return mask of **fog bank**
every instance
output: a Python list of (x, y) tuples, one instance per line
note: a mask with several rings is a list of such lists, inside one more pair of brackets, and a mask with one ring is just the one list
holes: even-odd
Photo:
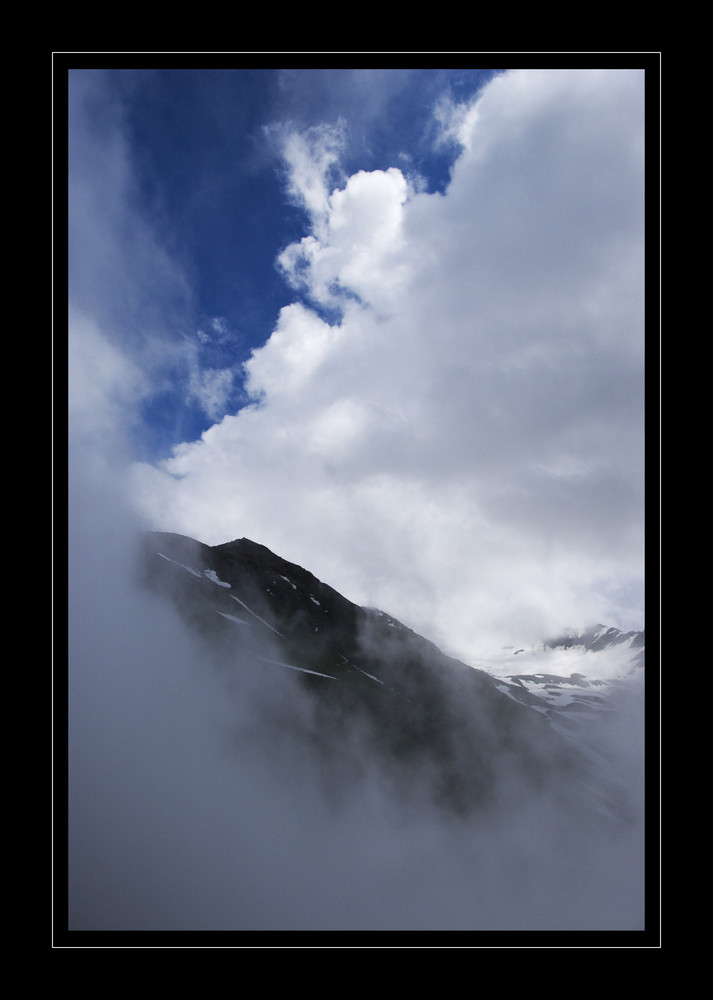
[[(635, 814), (627, 824), (592, 825), (551, 798), (524, 795), (519, 784), (508, 794), (505, 774), (500, 807), (483, 816), (460, 819), (434, 807), (424, 792), (398, 796), (358, 730), (349, 751), (362, 766), (334, 796), (311, 755), (279, 720), (312, 711), (290, 670), (218, 662), (163, 601), (137, 586), (132, 555), (141, 527), (122, 514), (113, 491), (82, 493), (76, 480), (77, 507), (89, 506), (93, 517), (73, 517), (70, 586), (70, 858), (69, 927), (76, 930), (627, 930), (643, 927), (642, 817)], [(608, 732), (606, 744), (631, 770), (632, 802), (641, 798), (640, 744), (630, 721), (624, 731)]]

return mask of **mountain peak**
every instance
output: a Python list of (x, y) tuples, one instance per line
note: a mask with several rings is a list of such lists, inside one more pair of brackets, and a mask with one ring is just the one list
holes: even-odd
[[(343, 758), (358, 732), (387, 764), (387, 773), (415, 768), (440, 804), (464, 813), (480, 807), (496, 792), (501, 773), (499, 761), (507, 758), (519, 780), (538, 783), (578, 772), (579, 750), (553, 721), (586, 704), (587, 708), (604, 703), (602, 690), (581, 695), (590, 682), (577, 673), (569, 678), (565, 705), (562, 690), (553, 698), (553, 679), (545, 674), (500, 677), (447, 656), (437, 646), (380, 610), (357, 606), (302, 567), (281, 558), (265, 546), (244, 537), (212, 547), (181, 535), (154, 533), (146, 537), (145, 576), (148, 585), (173, 600), (182, 616), (211, 644), (222, 662), (258, 673), (270, 687), (276, 682), (275, 669), (287, 673), (312, 701), (312, 708), (285, 724), (308, 728), (302, 735), (309, 745), (327, 747), (327, 769)], [(599, 625), (579, 636), (565, 635), (549, 646), (583, 645), (590, 651), (637, 637)], [(566, 782), (572, 795), (580, 795), (576, 780)]]
[(581, 646), (588, 650), (596, 651), (625, 643), (637, 648), (644, 647), (644, 631), (625, 631), (599, 623), (579, 633), (574, 630), (569, 630), (560, 636), (546, 640), (545, 645), (550, 648), (570, 648), (576, 646)]

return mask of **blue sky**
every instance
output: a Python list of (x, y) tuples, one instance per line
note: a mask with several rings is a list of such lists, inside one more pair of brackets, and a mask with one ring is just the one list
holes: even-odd
[(71, 510), (96, 506), (96, 483), (149, 527), (178, 531), (212, 544), (247, 535), (305, 567), (359, 603), (378, 605), (471, 662), (508, 638), (520, 645), (559, 630), (602, 622), (629, 629), (643, 626), (643, 176), (645, 72), (630, 67), (486, 69), (440, 68), (262, 68), (251, 59), (240, 69), (141, 68), (73, 69), (69, 77), (69, 237)]
[(87, 114), (98, 123), (115, 115), (132, 169), (132, 207), (154, 226), (157, 237), (179, 260), (190, 284), (176, 336), (193, 339), (201, 369), (231, 371), (229, 392), (225, 375), (222, 400), (207, 411), (195, 394), (186, 398), (188, 371), (175, 368), (171, 382), (145, 402), (135, 446), (154, 459), (181, 440), (198, 437), (220, 416), (245, 404), (240, 366), (267, 339), (281, 307), (290, 303), (293, 294), (275, 265), (278, 250), (302, 236), (305, 223), (303, 207), (286, 196), (286, 170), (281, 158), (281, 136), (286, 127), (303, 131), (328, 125), (340, 131), (340, 151), (334, 181), (360, 170), (379, 170), (397, 164), (432, 191), (444, 191), (457, 150), (456, 144), (437, 142), (438, 126), (433, 111), (446, 94), (455, 102), (471, 99), (495, 70), (169, 69), (138, 69), (97, 72), (91, 84), (97, 104)]

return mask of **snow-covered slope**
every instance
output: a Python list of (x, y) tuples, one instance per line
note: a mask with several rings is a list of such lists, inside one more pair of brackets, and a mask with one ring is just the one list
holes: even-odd
[(644, 678), (644, 632), (622, 632), (615, 628), (598, 625), (580, 634), (570, 634), (525, 648), (510, 647), (503, 649), (501, 655), (476, 664), (498, 680), (498, 688), (509, 697), (542, 713), (557, 724), (570, 726), (603, 712), (614, 711), (623, 696), (642, 691)]

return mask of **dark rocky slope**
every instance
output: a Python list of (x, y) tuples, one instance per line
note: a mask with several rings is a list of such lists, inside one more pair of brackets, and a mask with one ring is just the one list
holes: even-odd
[(301, 567), (280, 558), (264, 546), (244, 538), (212, 547), (180, 535), (154, 532), (147, 536), (141, 562), (145, 585), (171, 599), (184, 619), (200, 634), (222, 667), (259, 670), (267, 687), (273, 682), (276, 670), (293, 674), (291, 680), (308, 699), (310, 712), (293, 711), (283, 701), (270, 710), (280, 714), (280, 727), (312, 752), (333, 786), (375, 764), (403, 794), (416, 791), (460, 815), (485, 807), (522, 788), (549, 796), (565, 797), (578, 809), (600, 809), (602, 801), (616, 802), (616, 795), (601, 786), (592, 795), (592, 764), (538, 712), (506, 695), (494, 677), (443, 654), (436, 646), (384, 612), (355, 605)]

